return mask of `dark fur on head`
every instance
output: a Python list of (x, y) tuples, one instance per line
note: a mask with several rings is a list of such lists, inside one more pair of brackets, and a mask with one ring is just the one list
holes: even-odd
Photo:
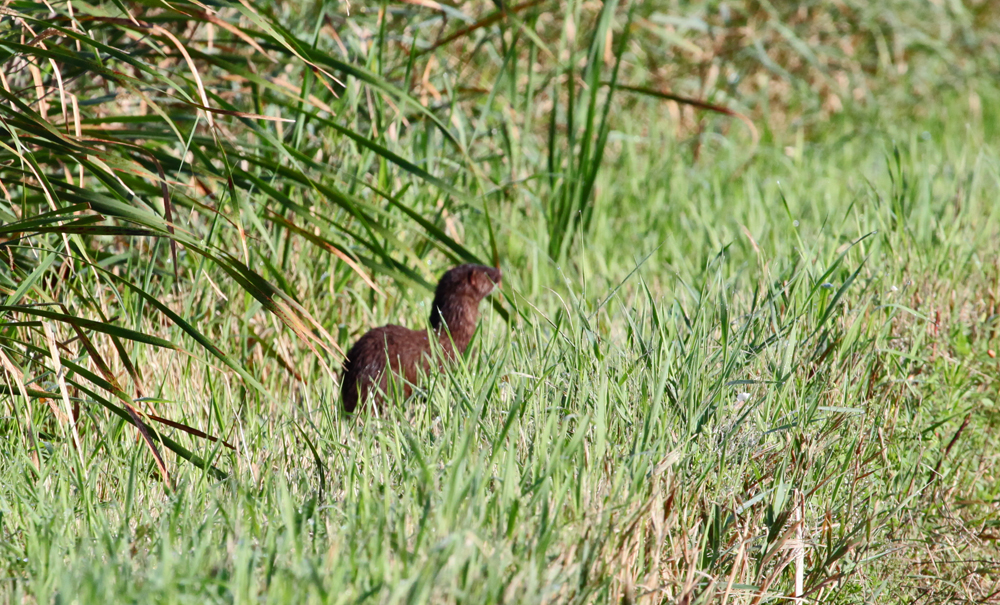
[(439, 332), (446, 327), (459, 350), (464, 351), (470, 341), (479, 317), (478, 306), (481, 300), (490, 294), (501, 282), (502, 277), (500, 269), (476, 264), (465, 264), (454, 268), (445, 273), (440, 280), (436, 289), (430, 319), (432, 328)]

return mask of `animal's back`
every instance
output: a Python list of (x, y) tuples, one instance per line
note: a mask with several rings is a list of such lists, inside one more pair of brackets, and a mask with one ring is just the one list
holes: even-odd
[[(418, 364), (426, 369), (428, 365), (427, 355), (430, 350), (426, 331), (414, 331), (398, 325), (388, 325), (371, 330), (361, 337), (348, 352), (344, 367), (342, 387), (342, 397), (345, 410), (349, 413), (355, 410), (359, 402), (365, 401), (371, 392), (375, 391), (375, 404), (380, 405), (383, 401), (376, 388), (386, 391), (388, 384), (388, 374), (385, 370), (388, 361), (392, 371), (403, 378), (409, 383), (415, 382)], [(404, 393), (409, 394), (411, 388), (406, 384)]]

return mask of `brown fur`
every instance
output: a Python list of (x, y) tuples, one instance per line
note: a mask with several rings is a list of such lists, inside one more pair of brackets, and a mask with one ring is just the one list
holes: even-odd
[[(371, 398), (374, 405), (382, 406), (388, 386), (387, 360), (391, 372), (404, 380), (404, 396), (409, 396), (419, 367), (425, 371), (430, 368), (430, 346), (427, 330), (413, 330), (397, 325), (388, 325), (370, 330), (359, 339), (349, 351), (344, 366), (342, 386), (342, 397), (345, 411), (352, 413), (359, 403)], [(430, 319), (432, 334), (436, 334), (446, 358), (450, 360), (457, 354), (464, 353), (477, 327), (480, 301), (492, 292), (502, 282), (500, 269), (480, 265), (466, 264), (453, 268), (443, 275), (436, 289)]]

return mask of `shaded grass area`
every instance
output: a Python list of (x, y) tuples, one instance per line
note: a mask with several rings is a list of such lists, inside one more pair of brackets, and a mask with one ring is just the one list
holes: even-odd
[[(377, 419), (344, 420), (335, 405), (336, 386), (320, 376), (274, 400), (255, 398), (230, 378), (177, 359), (150, 355), (144, 365), (160, 364), (158, 394), (178, 417), (204, 418), (238, 446), (234, 453), (218, 445), (209, 455), (233, 474), (220, 483), (191, 466), (176, 469), (177, 490), (165, 493), (142, 443), (81, 429), (87, 476), (78, 473), (70, 442), (55, 436), (42, 442), (42, 466), (31, 461), (35, 449), (17, 439), (4, 440), (1, 506), (7, 596), (44, 602), (69, 594), (83, 602), (103, 600), (384, 602), (700, 601), (749, 602), (792, 593), (796, 538), (804, 538), (803, 581), (809, 596), (826, 601), (984, 599), (997, 589), (996, 525), (997, 321), (998, 156), (993, 145), (965, 140), (950, 122), (934, 132), (895, 130), (896, 138), (867, 136), (835, 146), (768, 151), (739, 174), (726, 173), (725, 162), (689, 165), (624, 144), (598, 184), (606, 201), (591, 233), (563, 265), (545, 260), (538, 216), (529, 210), (507, 216), (498, 235), (506, 254), (503, 304), (515, 319), (509, 326), (488, 311), (475, 348), (453, 373), (429, 377), (421, 394)], [(428, 308), (422, 292), (402, 292), (394, 308), (376, 307), (370, 320), (403, 320), (415, 326)], [(362, 314), (323, 321), (365, 324)], [(35, 407), (35, 423), (44, 426), (46, 409)]]

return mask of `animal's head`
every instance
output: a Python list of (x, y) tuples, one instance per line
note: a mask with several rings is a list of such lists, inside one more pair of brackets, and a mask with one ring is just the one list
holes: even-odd
[(491, 293), (501, 282), (501, 269), (475, 264), (464, 264), (450, 270), (443, 275), (437, 287), (435, 294), (435, 299), (450, 296), (473, 299), (476, 303), (480, 301)]
[[(431, 325), (436, 329), (441, 327), (443, 318), (452, 330), (456, 329), (455, 321), (465, 317), (464, 322), (475, 322), (478, 315), (478, 303), (501, 284), (501, 269), (475, 264), (465, 264), (454, 268), (445, 273), (440, 280), (436, 289), (431, 316)], [(462, 327), (470, 332), (475, 329), (473, 325)]]

